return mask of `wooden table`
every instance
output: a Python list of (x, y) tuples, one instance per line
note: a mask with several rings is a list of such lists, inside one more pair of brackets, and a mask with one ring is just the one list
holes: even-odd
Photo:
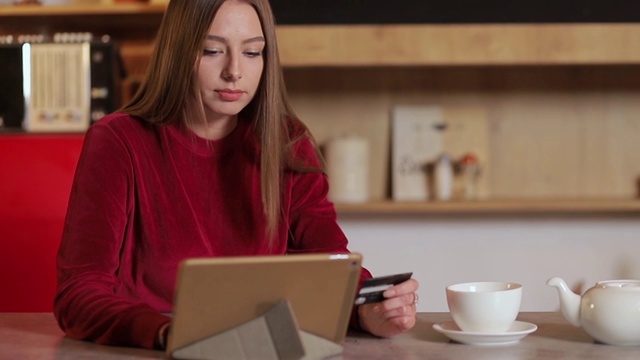
[[(521, 313), (518, 319), (538, 324), (538, 330), (515, 344), (496, 346), (478, 346), (455, 343), (431, 328), (434, 323), (450, 320), (449, 313), (419, 313), (417, 326), (409, 333), (390, 339), (379, 339), (361, 334), (350, 334), (345, 344), (342, 360), (352, 360), (471, 359), (475, 360), (548, 359), (598, 359), (635, 360), (640, 359), (640, 347), (625, 347), (605, 345), (594, 342), (584, 331), (569, 324), (557, 313), (534, 312), (536, 313)], [(102, 346), (65, 337), (57, 326), (51, 313), (0, 313), (0, 360), (59, 359), (165, 359), (163, 352), (129, 348)]]

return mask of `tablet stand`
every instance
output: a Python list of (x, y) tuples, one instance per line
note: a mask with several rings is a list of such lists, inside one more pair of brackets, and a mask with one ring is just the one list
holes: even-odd
[(171, 355), (173, 359), (206, 360), (317, 360), (325, 359), (342, 353), (342, 345), (299, 329), (289, 302), (285, 300), (281, 300), (265, 314), (229, 330), (203, 339), (191, 344), (175, 350)]

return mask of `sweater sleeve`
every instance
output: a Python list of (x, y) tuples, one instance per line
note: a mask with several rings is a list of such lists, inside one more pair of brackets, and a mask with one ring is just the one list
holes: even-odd
[[(290, 239), (289, 240), (288, 253), (349, 253), (348, 240), (337, 222), (337, 215), (333, 203), (329, 201), (327, 196), (329, 186), (327, 177), (321, 170), (311, 172), (294, 172), (290, 189), (291, 205), (289, 216)], [(309, 140), (301, 140), (297, 148), (297, 155), (303, 157), (303, 161), (308, 165), (320, 168), (320, 164), (313, 145)], [(360, 330), (357, 306), (354, 306), (349, 326), (354, 329)], [(360, 288), (364, 280), (373, 277), (366, 268), (362, 268), (358, 289)]]
[(169, 318), (142, 302), (134, 302), (118, 294), (121, 284), (117, 275), (125, 231), (132, 231), (127, 226), (127, 217), (131, 210), (131, 186), (132, 180), (131, 159), (126, 148), (109, 127), (96, 122), (87, 133), (72, 187), (62, 239), (57, 258), (58, 286), (54, 304), (54, 314), (62, 330), (69, 336), (104, 344), (153, 348), (158, 330)]

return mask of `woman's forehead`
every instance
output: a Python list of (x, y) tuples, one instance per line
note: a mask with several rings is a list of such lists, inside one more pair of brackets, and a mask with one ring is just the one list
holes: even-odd
[(262, 26), (260, 19), (255, 8), (246, 1), (238, 0), (226, 0), (220, 7), (210, 25), (208, 35), (216, 36), (224, 39), (235, 38), (255, 38), (263, 35)]

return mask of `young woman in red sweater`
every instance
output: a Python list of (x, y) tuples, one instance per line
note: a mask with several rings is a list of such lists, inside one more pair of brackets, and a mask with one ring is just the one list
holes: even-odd
[[(163, 313), (171, 313), (178, 263), (188, 257), (203, 257), (348, 252), (347, 239), (337, 224), (334, 206), (327, 199), (328, 183), (313, 139), (289, 106), (279, 60), (274, 21), (268, 0), (171, 0), (161, 25), (146, 77), (134, 98), (123, 109), (96, 122), (88, 131), (73, 185), (58, 260), (58, 286), (54, 311), (61, 328), (70, 336), (106, 344), (162, 349), (171, 318)], [(389, 337), (406, 331), (414, 326), (417, 282), (413, 279), (387, 290), (384, 302), (359, 306), (352, 325), (378, 336)], [(363, 268), (362, 278), (372, 276)]]

